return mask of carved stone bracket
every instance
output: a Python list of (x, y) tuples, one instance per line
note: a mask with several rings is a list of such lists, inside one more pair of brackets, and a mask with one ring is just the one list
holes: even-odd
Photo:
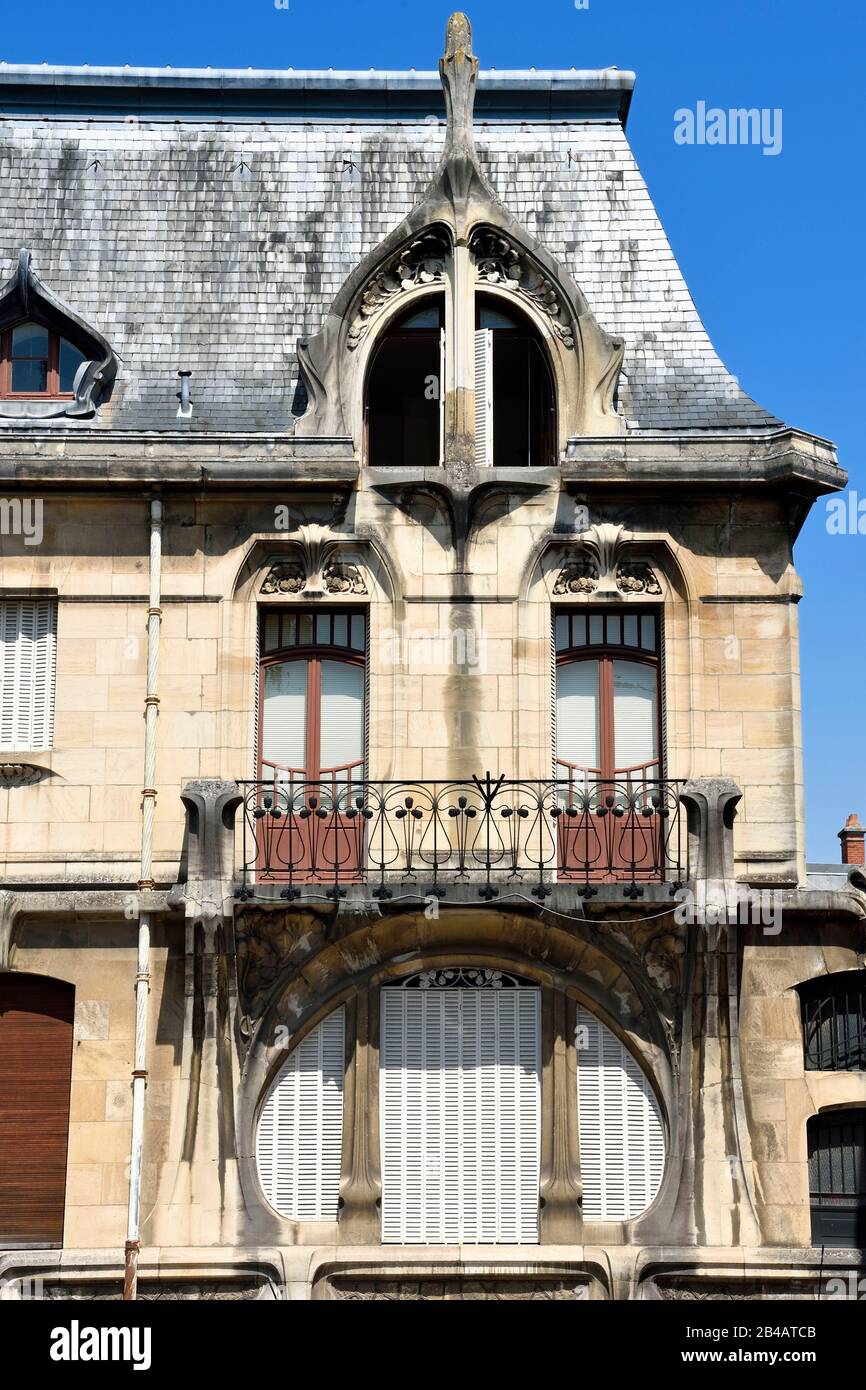
[(325, 593), (363, 595), (367, 593), (366, 580), (357, 566), (337, 561), (334, 557), (341, 541), (330, 533), (328, 528), (316, 523), (299, 527), (298, 537), (290, 542), (300, 552), (298, 558), (282, 561), (271, 566), (261, 587), (260, 594), (266, 596), (277, 594), (302, 595), (306, 598), (319, 598)]
[(742, 791), (731, 778), (706, 778), (687, 781), (679, 796), (686, 808), (689, 843), (689, 880), (729, 881), (734, 880), (733, 827), (737, 805), (742, 797)]
[(661, 586), (651, 566), (644, 561), (632, 561), (623, 557), (622, 551), (629, 538), (622, 525), (610, 523), (593, 524), (578, 538), (589, 554), (570, 562), (561, 569), (554, 585), (554, 596), (573, 594), (626, 596), (636, 594), (655, 596), (662, 594)]
[(479, 227), (472, 234), (469, 245), (474, 261), (478, 281), (504, 288), (527, 298), (549, 319), (552, 329), (567, 348), (573, 349), (575, 344), (573, 328), (567, 308), (550, 278), (544, 275), (525, 250), (504, 234), (489, 227)]

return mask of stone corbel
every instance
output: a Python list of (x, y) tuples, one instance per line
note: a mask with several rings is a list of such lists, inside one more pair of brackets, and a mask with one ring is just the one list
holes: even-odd
[(742, 791), (731, 778), (707, 778), (687, 780), (680, 793), (680, 798), (686, 809), (688, 833), (688, 876), (691, 881), (733, 881), (735, 877), (733, 842), (733, 828), (737, 806), (742, 797)]
[(265, 597), (276, 594), (289, 594), (309, 599), (318, 599), (327, 594), (365, 595), (367, 591), (365, 579), (357, 565), (339, 562), (335, 556), (344, 541), (330, 532), (329, 528), (318, 523), (299, 526), (298, 535), (288, 539), (298, 557), (271, 565), (260, 589), (260, 595)]
[(633, 538), (621, 524), (604, 522), (594, 524), (578, 535), (577, 541), (585, 552), (580, 558), (563, 566), (556, 579), (553, 592), (556, 597), (571, 594), (584, 594), (605, 600), (619, 600), (637, 593), (660, 597), (662, 590), (654, 571), (645, 561), (628, 559), (627, 548)]

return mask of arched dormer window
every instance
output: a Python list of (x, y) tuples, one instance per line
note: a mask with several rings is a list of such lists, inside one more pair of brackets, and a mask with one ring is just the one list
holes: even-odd
[(86, 354), (55, 329), (33, 319), (28, 319), (4, 331), (0, 337), (0, 395), (5, 399), (27, 398), (44, 399), (73, 398), (76, 374), (86, 359)]
[[(477, 295), (474, 308), (474, 460), (478, 467), (548, 466), (555, 462), (555, 420), (553, 378), (544, 348), (530, 319), (501, 299)], [(445, 390), (448, 346), (443, 293), (415, 303), (384, 330), (373, 352), (368, 373), (365, 406), (366, 459), (372, 467), (435, 467), (443, 461), (445, 429)]]
[(32, 270), (30, 252), (21, 249), (16, 272), (0, 289), (0, 418), (47, 419), (63, 416), (90, 416), (109, 392), (119, 364), (115, 352), (99, 332), (53, 294)]

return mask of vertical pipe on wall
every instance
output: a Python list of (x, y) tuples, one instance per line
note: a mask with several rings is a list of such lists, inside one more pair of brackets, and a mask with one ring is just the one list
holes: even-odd
[[(124, 1300), (133, 1300), (137, 1297), (142, 1165), (147, 1059), (148, 1006), (150, 986), (150, 914), (139, 907), (139, 923), (136, 984), (136, 1014), (134, 1068), (132, 1074), (132, 1124), (127, 1233), (125, 1249)], [(147, 677), (145, 701), (145, 740), (139, 894), (153, 889), (152, 865), (154, 820), (156, 799), (155, 770), (158, 699), (159, 648), (161, 625), (161, 569), (163, 512), (161, 500), (153, 499), (150, 504), (149, 597), (147, 636)]]

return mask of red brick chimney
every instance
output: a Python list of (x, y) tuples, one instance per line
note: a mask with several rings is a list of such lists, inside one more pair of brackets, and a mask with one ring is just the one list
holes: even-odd
[(859, 822), (857, 813), (853, 813), (847, 817), (844, 828), (838, 833), (841, 841), (842, 863), (847, 864), (864, 864), (866, 860), (866, 853), (864, 853), (864, 837), (866, 837), (866, 830)]

